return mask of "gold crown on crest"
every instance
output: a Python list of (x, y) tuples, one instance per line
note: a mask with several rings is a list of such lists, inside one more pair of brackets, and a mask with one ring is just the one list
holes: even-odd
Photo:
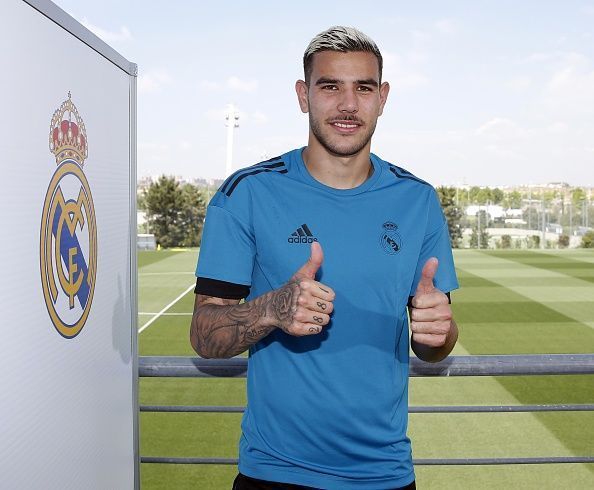
[(88, 146), (85, 127), (84, 123), (71, 99), (71, 95), (69, 91), (68, 97), (54, 113), (51, 121), (49, 139), (49, 146), (50, 150), (56, 157), (56, 163), (59, 164), (66, 159), (71, 159), (75, 161), (82, 167), (84, 161), (88, 155)]

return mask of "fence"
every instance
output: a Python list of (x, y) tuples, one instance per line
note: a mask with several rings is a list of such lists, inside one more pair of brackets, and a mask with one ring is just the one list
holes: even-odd
[[(494, 355), (472, 356), (451, 356), (438, 363), (427, 363), (413, 357), (410, 361), (410, 377), (437, 376), (494, 376), (543, 375), (581, 375), (594, 374), (594, 354), (552, 354), (550, 355)], [(229, 359), (205, 359), (190, 357), (140, 357), (139, 366), (139, 377), (246, 377), (248, 359), (240, 357)], [(587, 411), (594, 411), (594, 404), (560, 404), (554, 405), (445, 406), (409, 406), (409, 413), (465, 413)], [(594, 455), (566, 457), (421, 459), (414, 459), (414, 465), (497, 465), (522, 464), (594, 463)], [(200, 412), (233, 413), (243, 412), (245, 407), (213, 406), (168, 406), (140, 405), (140, 412)], [(188, 464), (237, 464), (237, 458), (215, 458), (141, 457), (141, 463)]]

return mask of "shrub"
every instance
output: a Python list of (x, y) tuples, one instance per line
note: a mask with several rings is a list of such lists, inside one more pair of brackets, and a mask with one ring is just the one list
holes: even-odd
[(594, 248), (594, 230), (592, 230), (587, 232), (583, 235), (581, 243), (581, 247), (586, 248)]
[(569, 245), (570, 237), (567, 235), (563, 234), (559, 236), (558, 243), (559, 248), (567, 248)]

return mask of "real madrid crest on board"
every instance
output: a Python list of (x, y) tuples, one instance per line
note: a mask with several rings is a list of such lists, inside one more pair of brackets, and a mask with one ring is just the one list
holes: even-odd
[(49, 315), (57, 331), (65, 338), (72, 338), (80, 333), (88, 317), (92, 302), (96, 278), (97, 254), (97, 233), (94, 207), (89, 184), (83, 170), (83, 164), (88, 155), (87, 137), (84, 123), (72, 101), (69, 92), (68, 97), (55, 112), (51, 121), (49, 140), (50, 151), (55, 155), (57, 167), (51, 179), (44, 202), (41, 226), (40, 249), (41, 277), (44, 297)]

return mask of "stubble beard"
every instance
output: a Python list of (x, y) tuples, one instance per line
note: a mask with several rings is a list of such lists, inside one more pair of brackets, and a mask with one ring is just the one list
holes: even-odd
[[(366, 125), (367, 130), (357, 141), (353, 141), (351, 145), (346, 147), (342, 145), (333, 143), (330, 139), (324, 135), (323, 126), (326, 122), (322, 123), (314, 117), (311, 111), (309, 113), (309, 122), (311, 130), (316, 139), (321, 145), (325, 149), (332, 154), (341, 157), (350, 157), (359, 153), (370, 141), (375, 131), (377, 120), (370, 125)], [(349, 120), (348, 116), (340, 119)], [(337, 138), (343, 138), (339, 135), (336, 135)]]

